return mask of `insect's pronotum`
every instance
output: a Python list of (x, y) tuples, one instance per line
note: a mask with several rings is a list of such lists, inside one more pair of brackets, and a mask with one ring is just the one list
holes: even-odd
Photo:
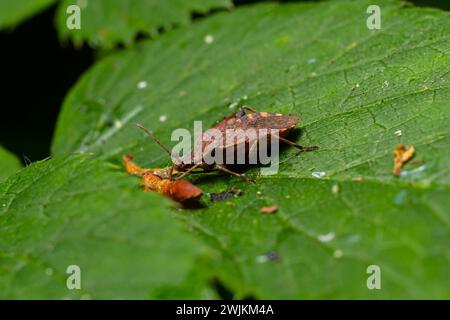
[[(251, 129), (266, 129), (266, 134), (268, 139), (274, 138), (289, 145), (294, 146), (304, 151), (319, 150), (318, 146), (305, 147), (291, 141), (286, 138), (296, 126), (299, 120), (299, 116), (289, 115), (285, 115), (277, 113), (259, 112), (247, 106), (242, 106), (239, 111), (224, 119), (212, 128), (205, 131), (202, 135), (208, 135), (208, 131), (212, 129), (220, 130), (224, 135), (226, 130)], [(182, 179), (196, 169), (200, 168), (206, 171), (218, 170), (241, 178), (249, 182), (254, 183), (254, 181), (246, 177), (242, 174), (232, 171), (224, 164), (215, 163), (209, 164), (202, 159), (194, 162), (195, 157), (192, 150), (192, 153), (175, 160), (169, 170), (168, 176), (171, 180), (173, 174), (182, 173), (175, 180)], [(234, 141), (230, 144), (218, 148), (219, 152), (225, 153), (230, 148), (235, 149), (236, 145), (243, 143), (247, 145), (257, 145), (259, 140), (252, 140), (246, 135), (242, 141)], [(141, 125), (137, 124), (138, 127), (142, 129), (149, 135), (171, 156), (170, 151), (156, 139), (154, 135)], [(244, 110), (251, 111), (247, 115)], [(204, 141), (201, 149), (204, 150)], [(278, 134), (274, 134), (275, 130)], [(245, 151), (248, 152), (248, 147)]]

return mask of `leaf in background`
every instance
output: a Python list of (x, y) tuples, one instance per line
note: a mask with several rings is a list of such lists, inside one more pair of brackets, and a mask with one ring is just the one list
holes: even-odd
[[(44, 299), (83, 298), (106, 299), (143, 299), (155, 297), (160, 289), (169, 285), (176, 287), (180, 286), (192, 269), (195, 258), (202, 249), (192, 236), (182, 231), (177, 221), (166, 212), (167, 201), (154, 194), (141, 192), (137, 181), (101, 162), (86, 156), (70, 156), (37, 163), (26, 168), (0, 185), (0, 289), (0, 297), (10, 299)], [(81, 290), (68, 290), (66, 286), (66, 270), (69, 265), (78, 265), (81, 270)]]
[(184, 25), (190, 22), (192, 13), (204, 13), (215, 8), (227, 8), (233, 5), (231, 0), (192, 0), (188, 1), (182, 0), (135, 0), (131, 1), (111, 0), (81, 1), (81, 30), (69, 30), (66, 26), (67, 15), (66, 11), (68, 6), (73, 4), (73, 0), (64, 0), (59, 7), (57, 18), (59, 32), (62, 38), (71, 39), (75, 44), (80, 45), (85, 42), (94, 47), (109, 48), (119, 43), (131, 44), (136, 36), (141, 33), (154, 35), (158, 34), (159, 29), (169, 29), (174, 25)]
[[(221, 281), (240, 297), (249, 296), (271, 298), (412, 298), (450, 298), (447, 282), (450, 262), (450, 205), (448, 197), (450, 186), (449, 122), (450, 68), (449, 13), (436, 10), (411, 8), (404, 9), (394, 1), (379, 1), (382, 11), (382, 31), (368, 30), (366, 26), (366, 10), (371, 1), (338, 1), (312, 4), (267, 4), (250, 6), (199, 21), (190, 27), (169, 32), (158, 39), (112, 55), (100, 62), (83, 77), (66, 99), (59, 121), (53, 147), (54, 155), (77, 151), (91, 151), (117, 164), (124, 153), (132, 153), (141, 165), (161, 166), (167, 163), (167, 157), (153, 141), (133, 126), (134, 122), (142, 122), (169, 147), (171, 131), (181, 127), (191, 129), (193, 120), (203, 120), (208, 127), (235, 110), (227, 107), (240, 100), (260, 110), (302, 115), (301, 135), (295, 139), (303, 145), (318, 144), (322, 150), (296, 156), (296, 150), (287, 147), (281, 154), (279, 174), (272, 176), (258, 176), (259, 168), (249, 170), (248, 175), (257, 178), (258, 184), (253, 186), (223, 175), (200, 175), (191, 178), (206, 192), (221, 192), (236, 185), (245, 192), (243, 196), (182, 217), (206, 243), (222, 254), (214, 269)], [(410, 163), (404, 168), (405, 174), (398, 179), (392, 176), (392, 149), (400, 143), (414, 146), (419, 164)], [(382, 290), (367, 290), (367, 267), (371, 264), (380, 265), (382, 272)], [(274, 215), (260, 215), (259, 208), (275, 204), (280, 208)], [(313, 178), (314, 171), (325, 172), (322, 179)]]
[(0, 181), (4, 180), (6, 178), (14, 173), (19, 170), (22, 166), (20, 162), (16, 157), (16, 156), (0, 146)]
[(0, 29), (14, 27), (21, 22), (51, 5), (56, 0), (0, 0)]

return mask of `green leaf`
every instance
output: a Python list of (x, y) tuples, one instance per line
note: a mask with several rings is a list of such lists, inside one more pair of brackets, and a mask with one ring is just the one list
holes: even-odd
[(17, 171), (22, 167), (20, 162), (16, 157), (16, 156), (0, 146), (0, 181), (4, 180), (6, 178)]
[[(178, 127), (191, 129), (194, 120), (202, 120), (206, 128), (235, 110), (227, 107), (235, 102), (244, 102), (259, 110), (302, 115), (301, 133), (295, 140), (304, 145), (321, 145), (321, 151), (298, 155), (291, 147), (281, 153), (279, 173), (273, 176), (260, 176), (258, 167), (246, 172), (257, 180), (256, 186), (246, 184), (234, 178), (219, 174), (197, 175), (191, 178), (206, 192), (219, 192), (236, 185), (244, 191), (244, 196), (221, 203), (209, 203), (209, 208), (185, 214), (181, 217), (207, 245), (217, 250), (221, 258), (212, 258), (212, 270), (237, 297), (280, 298), (449, 298), (448, 279), (450, 228), (450, 175), (449, 132), (450, 70), (449, 13), (431, 9), (403, 8), (397, 2), (379, 1), (382, 11), (382, 30), (368, 30), (366, 25), (368, 1), (338, 1), (312, 4), (267, 4), (244, 7), (229, 13), (218, 14), (190, 26), (167, 33), (159, 39), (110, 56), (100, 62), (84, 76), (66, 98), (52, 148), (55, 155), (77, 151), (90, 151), (117, 164), (125, 153), (134, 154), (139, 164), (158, 167), (168, 164), (167, 156), (152, 140), (133, 126), (135, 122), (144, 123), (166, 145), (171, 146), (170, 133)], [(400, 143), (415, 146), (417, 163), (408, 163), (400, 179), (392, 176), (392, 149)], [(382, 290), (368, 290), (366, 268), (372, 264), (380, 266), (382, 274)], [(280, 210), (272, 215), (260, 215), (259, 207), (277, 204)], [(274, 250), (280, 260), (268, 260), (264, 255)], [(315, 171), (326, 173), (322, 180), (312, 176)]]
[(231, 0), (193, 0), (189, 1), (181, 0), (135, 0), (131, 1), (113, 0), (99, 0), (86, 2), (81, 8), (81, 30), (69, 30), (66, 25), (68, 15), (66, 11), (68, 6), (73, 4), (73, 0), (64, 0), (59, 8), (57, 16), (58, 30), (62, 38), (70, 39), (78, 45), (87, 42), (94, 47), (110, 48), (119, 43), (131, 44), (138, 33), (157, 35), (160, 29), (168, 30), (174, 25), (185, 25), (189, 23), (193, 12), (204, 13), (215, 8), (226, 8), (232, 6)]
[[(182, 231), (177, 221), (166, 212), (167, 201), (151, 193), (144, 193), (137, 186), (137, 181), (109, 165), (85, 156), (69, 156), (33, 164), (0, 185), (0, 297), (11, 299), (46, 299), (84, 298), (105, 299), (125, 298), (130, 299), (154, 298), (163, 287), (172, 286), (176, 288), (184, 283), (185, 279), (191, 272), (195, 257), (204, 250), (190, 235)], [(69, 276), (66, 272), (69, 265), (78, 265), (81, 270), (81, 290), (69, 290), (65, 284)]]
[(38, 13), (42, 10), (46, 8), (55, 2), (55, 0), (13, 0), (15, 1), (7, 0), (0, 0), (0, 29), (14, 27), (18, 24), (22, 22), (26, 19)]

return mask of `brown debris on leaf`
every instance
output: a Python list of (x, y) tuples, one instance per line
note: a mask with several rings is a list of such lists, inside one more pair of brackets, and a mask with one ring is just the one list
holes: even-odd
[(278, 206), (276, 205), (272, 205), (270, 206), (262, 207), (260, 210), (261, 213), (266, 214), (272, 214), (278, 211)]
[(415, 150), (413, 146), (412, 145), (407, 148), (402, 144), (399, 144), (394, 150), (394, 163), (393, 174), (398, 177), (400, 174), (403, 166), (410, 160), (411, 160), (414, 155)]
[(242, 191), (233, 186), (230, 190), (231, 191), (226, 191), (219, 193), (211, 193), (210, 196), (211, 201), (214, 202), (226, 201), (227, 200), (235, 195), (237, 195), (237, 196), (242, 194)]

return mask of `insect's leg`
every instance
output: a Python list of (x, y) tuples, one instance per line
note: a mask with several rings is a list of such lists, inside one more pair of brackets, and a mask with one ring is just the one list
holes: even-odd
[(272, 133), (272, 136), (280, 141), (292, 146), (296, 147), (302, 150), (303, 151), (311, 151), (318, 150), (321, 148), (318, 146), (302, 146), (296, 143), (286, 139), (277, 135)]
[(240, 107), (240, 111), (247, 110), (253, 113), (254, 113), (258, 112), (254, 109), (248, 106), (245, 105)]
[(169, 175), (169, 180), (173, 180), (172, 179), (174, 168), (174, 164), (172, 164), (171, 168), (170, 166)]
[(242, 174), (237, 173), (229, 169), (222, 165), (217, 165), (216, 163), (215, 168), (217, 169), (224, 172), (240, 178), (250, 183), (255, 184), (257, 183), (253, 180), (246, 177)]
[(182, 174), (175, 179), (176, 180), (180, 180), (191, 173), (194, 170), (199, 167), (202, 163), (200, 162), (196, 164), (190, 168)]

